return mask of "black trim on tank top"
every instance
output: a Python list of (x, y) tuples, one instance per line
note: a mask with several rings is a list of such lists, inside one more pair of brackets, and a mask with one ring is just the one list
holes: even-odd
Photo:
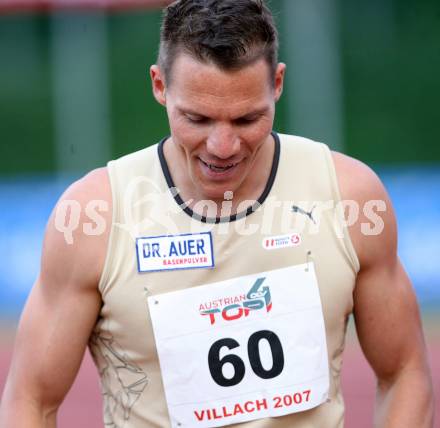
[[(262, 193), (255, 203), (247, 208), (247, 210), (227, 217), (217, 217), (213, 218), (199, 215), (187, 206), (179, 194), (173, 195), (176, 202), (184, 212), (193, 218), (204, 223), (213, 223), (215, 224), (235, 221), (251, 214), (263, 204), (270, 192), (274, 183), (279, 164), (280, 154), (280, 142), (278, 134), (272, 130), (271, 135), (273, 136), (275, 143), (275, 147), (272, 165), (269, 178)], [(166, 182), (169, 188), (176, 188), (172, 178), (164, 155), (164, 151), (163, 147), (165, 142), (169, 137), (164, 137), (158, 145), (158, 153), (161, 166)]]

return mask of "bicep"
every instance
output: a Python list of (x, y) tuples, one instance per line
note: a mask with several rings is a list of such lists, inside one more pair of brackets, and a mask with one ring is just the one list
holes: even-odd
[(55, 407), (61, 402), (71, 385), (79, 368), (88, 340), (100, 307), (100, 298), (97, 292), (92, 289), (77, 287), (73, 285), (64, 284), (60, 291), (54, 291), (51, 284), (45, 283), (40, 278), (35, 285), (30, 295), (21, 319), (17, 335), (9, 382), (9, 387), (13, 389), (12, 393), (16, 398), (26, 394), (32, 399), (50, 407)]
[(424, 348), (424, 343), (417, 301), (409, 279), (397, 257), (360, 271), (357, 280), (354, 296), (354, 314), (357, 331), (360, 343), (365, 355), (379, 379), (386, 380), (395, 377), (403, 367), (408, 368), (418, 366), (425, 361)]
[[(424, 341), (417, 302), (411, 283), (402, 266), (397, 255), (397, 232), (396, 221), (392, 205), (384, 186), (372, 170), (360, 162), (343, 155), (334, 153), (334, 159), (338, 175), (338, 180), (343, 198), (356, 201), (360, 206), (360, 218), (348, 229), (360, 263), (360, 270), (357, 276), (354, 294), (354, 316), (360, 343), (366, 356), (379, 379), (391, 379), (398, 374), (400, 370), (413, 366), (423, 366), (426, 361)], [(367, 233), (361, 226), (370, 222), (367, 210), (368, 204), (371, 200), (382, 201), (386, 211), (379, 213), (384, 226), (378, 233)], [(351, 178), (357, 176), (357, 181)]]

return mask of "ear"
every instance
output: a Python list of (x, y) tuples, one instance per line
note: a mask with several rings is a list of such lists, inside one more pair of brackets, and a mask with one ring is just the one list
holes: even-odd
[(158, 65), (155, 64), (150, 67), (150, 75), (152, 83), (152, 88), (153, 94), (158, 103), (166, 107), (166, 94), (165, 96), (166, 91), (165, 80), (163, 75)]
[(283, 91), (284, 79), (286, 67), (287, 66), (283, 63), (279, 63), (276, 70), (275, 75), (275, 101), (279, 100)]

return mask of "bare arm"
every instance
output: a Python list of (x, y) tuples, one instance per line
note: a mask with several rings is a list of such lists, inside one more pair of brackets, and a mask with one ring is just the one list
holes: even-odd
[(375, 427), (386, 428), (429, 428), (433, 426), (433, 396), (431, 380), (418, 306), (410, 281), (397, 257), (397, 239), (396, 222), (390, 201), (381, 182), (371, 170), (360, 162), (339, 154), (334, 154), (334, 158), (343, 199), (351, 199), (357, 201), (362, 208), (368, 200), (383, 200), (386, 205), (386, 212), (380, 213), (384, 223), (383, 231), (376, 235), (367, 235), (361, 228), (361, 223), (369, 223), (369, 219), (363, 212), (359, 221), (351, 227), (350, 232), (361, 266), (357, 279), (354, 295), (354, 314), (357, 332), (363, 352), (377, 376), (377, 390), (375, 420)]
[[(5, 388), (0, 410), (0, 426), (4, 428), (23, 427), (55, 427), (57, 410), (69, 389), (79, 368), (90, 335), (100, 310), (101, 301), (97, 286), (104, 262), (109, 226), (101, 236), (89, 236), (83, 233), (81, 226), (85, 221), (90, 222), (84, 213), (84, 208), (91, 199), (111, 200), (106, 170), (102, 169), (93, 172), (69, 188), (60, 200), (77, 200), (82, 208), (80, 226), (73, 236), (74, 240), (72, 244), (67, 243), (63, 235), (55, 227), (56, 208), (49, 221), (45, 236), (40, 274), (34, 286), (21, 317), (11, 367)], [(99, 213), (104, 216), (108, 225), (109, 213)]]

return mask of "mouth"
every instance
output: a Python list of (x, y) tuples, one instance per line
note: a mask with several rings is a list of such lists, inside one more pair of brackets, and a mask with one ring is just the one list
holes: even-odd
[(202, 163), (208, 168), (212, 171), (218, 173), (222, 173), (230, 170), (239, 164), (237, 163), (239, 162), (225, 165), (216, 165), (206, 162), (199, 158)]

